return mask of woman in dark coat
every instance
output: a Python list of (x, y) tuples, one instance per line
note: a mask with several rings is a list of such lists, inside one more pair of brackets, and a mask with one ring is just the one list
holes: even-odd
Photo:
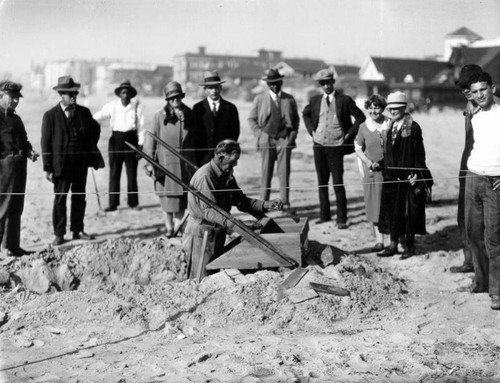
[(426, 166), (425, 150), (420, 126), (415, 122), (410, 114), (405, 113), (407, 102), (405, 94), (401, 92), (394, 92), (389, 95), (386, 109), (390, 112), (391, 118), (384, 142), (384, 162), (383, 173), (384, 181), (379, 222), (379, 229), (381, 233), (390, 234), (390, 246), (377, 255), (384, 257), (391, 256), (398, 253), (398, 239), (402, 242), (404, 249), (402, 259), (408, 258), (415, 254), (414, 242), (415, 234), (426, 234), (425, 217), (426, 189), (429, 190), (432, 185), (430, 174)]
[[(178, 151), (192, 163), (196, 163), (195, 155), (196, 141), (192, 110), (182, 103), (184, 96), (181, 85), (177, 82), (171, 81), (165, 87), (164, 92), (167, 103), (165, 107), (155, 115), (153, 123), (149, 130), (154, 135), (160, 138)], [(166, 237), (171, 237), (174, 232), (174, 219), (177, 212), (182, 218), (187, 206), (187, 198), (186, 191), (178, 184), (160, 171), (154, 169), (148, 163), (145, 167), (147, 175), (154, 176), (155, 191), (159, 198), (161, 207), (165, 214)], [(195, 171), (165, 148), (159, 144), (150, 136), (146, 134), (144, 144), (144, 152), (151, 156), (160, 164), (188, 184)]]

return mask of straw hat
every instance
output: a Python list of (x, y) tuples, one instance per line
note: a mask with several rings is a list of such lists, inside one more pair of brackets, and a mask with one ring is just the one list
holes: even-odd
[(204, 82), (197, 85), (202, 86), (208, 86), (219, 85), (223, 83), (225, 83), (225, 81), (221, 81), (221, 79), (217, 71), (208, 71), (204, 73)]
[(397, 92), (390, 93), (388, 96), (386, 109), (398, 108), (402, 107), (406, 107), (408, 103), (407, 104), (407, 99), (405, 94), (404, 93), (400, 91), (395, 91)]

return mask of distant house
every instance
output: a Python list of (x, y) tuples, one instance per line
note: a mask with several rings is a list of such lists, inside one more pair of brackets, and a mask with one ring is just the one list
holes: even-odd
[(437, 103), (441, 105), (455, 105), (460, 98), (455, 86), (448, 83), (440, 83), (438, 80), (440, 73), (448, 68), (447, 63), (443, 61), (399, 58), (368, 57), (365, 61), (360, 70), (360, 79), (366, 83), (367, 87), (367, 94), (380, 94), (384, 96), (391, 92), (398, 90), (405, 92), (407, 96), (415, 106), (431, 103)]
[(444, 60), (449, 60), (452, 54), (453, 49), (457, 47), (465, 46), (469, 46), (474, 43), (484, 39), (480, 35), (466, 27), (462, 27), (452, 32), (447, 34), (445, 37)]
[[(261, 70), (259, 76), (261, 76), (265, 69), (270, 67), (281, 60), (281, 52), (262, 49), (259, 51), (257, 56), (247, 56), (231, 55), (211, 54), (207, 53), (206, 48), (200, 45), (198, 52), (192, 53), (190, 52), (178, 55), (173, 58), (173, 78), (187, 87), (193, 86), (203, 81), (205, 71), (212, 70), (218, 70), (220, 75), (227, 74), (242, 67), (251, 68), (254, 73), (260, 68)], [(240, 70), (237, 75), (240, 79), (246, 76)]]
[(470, 64), (475, 64), (481, 66), (483, 70), (489, 73), (492, 77), (494, 84), (500, 84), (500, 45), (496, 46), (484, 47), (469, 47), (463, 46), (454, 48), (449, 60), (449, 66), (453, 73), (453, 80), (457, 79), (461, 68), (465, 65)]
[(278, 70), (287, 77), (301, 79), (306, 78), (310, 78), (318, 71), (326, 66), (324, 60), (301, 58), (284, 58), (281, 51), (260, 49), (256, 56), (225, 55), (217, 54), (208, 54), (205, 47), (199, 47), (198, 52), (194, 53), (186, 53), (175, 56), (173, 60), (174, 64), (174, 78), (178, 81), (189, 86), (201, 82), (205, 71), (210, 70), (217, 70), (221, 76), (228, 80), (233, 81), (238, 85), (247, 82), (260, 80), (265, 70), (269, 68), (274, 68)]
[(273, 66), (274, 68), (279, 70), (281, 74), (285, 75), (287, 77), (294, 77), (300, 79), (311, 79), (318, 71), (327, 67), (327, 64), (322, 60), (317, 59), (297, 58), (287, 58)]

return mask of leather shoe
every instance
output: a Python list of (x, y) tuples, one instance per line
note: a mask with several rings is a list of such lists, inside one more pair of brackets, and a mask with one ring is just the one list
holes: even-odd
[(491, 309), (496, 310), (500, 310), (500, 295), (492, 295), (491, 300)]
[(29, 255), (35, 253), (32, 251), (28, 251), (19, 247), (19, 248), (7, 251), (7, 256), (17, 257), (21, 257), (25, 255)]
[(488, 291), (488, 289), (482, 288), (478, 286), (464, 286), (457, 288), (458, 293), (459, 292), (467, 292), (475, 294), (480, 293), (487, 293)]
[(377, 243), (373, 246), (372, 251), (375, 252), (379, 252), (384, 250), (384, 246), (381, 242)]
[(57, 246), (58, 246), (64, 243), (64, 236), (59, 236), (57, 234), (52, 242), (52, 245)]
[(376, 254), (378, 255), (376, 256), (383, 257), (389, 257), (394, 255), (398, 253), (397, 249), (396, 249), (389, 247), (385, 249), (381, 252)]
[(331, 217), (330, 219), (321, 219), (321, 218), (317, 220), (313, 223), (318, 224), (320, 224), (324, 223), (329, 222), (331, 221)]
[(88, 234), (82, 231), (83, 232), (73, 232), (73, 237), (72, 235), (73, 240), (79, 240), (77, 239), (84, 240), (93, 240), (94, 238), (94, 236)]
[(472, 266), (469, 266), (464, 264), (460, 266), (454, 266), (450, 267), (449, 271), (452, 273), (465, 273), (474, 272), (474, 270)]
[(400, 258), (401, 260), (407, 259), (415, 255), (415, 249), (413, 248), (407, 248), (403, 253)]
[(105, 207), (104, 212), (112, 212), (117, 210), (117, 207), (115, 206), (110, 206), (106, 208)]
[(343, 230), (343, 229), (347, 229), (348, 227), (347, 223), (338, 223), (337, 226), (338, 229)]

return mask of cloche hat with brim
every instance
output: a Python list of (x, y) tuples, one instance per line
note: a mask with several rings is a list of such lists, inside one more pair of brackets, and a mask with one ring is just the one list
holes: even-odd
[(175, 81), (170, 81), (172, 82), (167, 83), (164, 89), (164, 93), (166, 101), (167, 100), (176, 97), (180, 95), (184, 98), (185, 94), (182, 89), (181, 84)]

